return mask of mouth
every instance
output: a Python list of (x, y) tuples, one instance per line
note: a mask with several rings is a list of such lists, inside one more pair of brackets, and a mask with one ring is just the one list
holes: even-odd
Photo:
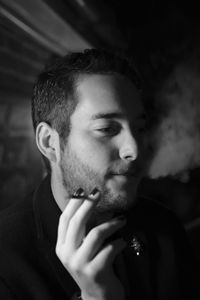
[(136, 178), (136, 174), (132, 173), (114, 173), (111, 175), (115, 178), (120, 180), (121, 182), (121, 180), (125, 182), (132, 181)]
[(133, 178), (131, 177), (136, 177), (137, 176), (137, 172), (123, 172), (121, 173), (113, 173), (113, 175), (118, 176), (122, 176), (130, 178), (129, 177)]
[(120, 176), (129, 177), (127, 178), (132, 177), (135, 175), (128, 173), (121, 173), (117, 174), (112, 174), (115, 176)]

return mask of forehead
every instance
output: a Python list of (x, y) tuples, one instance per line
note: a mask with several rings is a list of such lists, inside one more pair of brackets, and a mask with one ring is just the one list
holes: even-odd
[(74, 115), (82, 117), (84, 119), (91, 118), (94, 114), (109, 113), (118, 112), (124, 115), (129, 119), (133, 119), (136, 118), (143, 113), (143, 107), (141, 99), (139, 92), (134, 85), (130, 80), (122, 76), (118, 75), (81, 75), (78, 81), (77, 88), (78, 105), (74, 113)]

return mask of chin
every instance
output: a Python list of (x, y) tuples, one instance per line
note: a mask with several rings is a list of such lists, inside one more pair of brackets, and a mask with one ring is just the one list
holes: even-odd
[(123, 201), (127, 203), (133, 203), (135, 200), (137, 191), (137, 187), (133, 186), (132, 186), (128, 188), (121, 189), (119, 190), (113, 191), (113, 194), (116, 195), (116, 198), (120, 197), (122, 202)]
[(98, 204), (96, 208), (96, 212), (99, 214), (107, 213), (118, 214), (122, 214), (128, 211), (136, 202), (136, 198), (135, 193), (132, 192), (131, 194), (126, 191), (112, 191), (110, 190), (105, 193), (104, 194), (101, 200)]

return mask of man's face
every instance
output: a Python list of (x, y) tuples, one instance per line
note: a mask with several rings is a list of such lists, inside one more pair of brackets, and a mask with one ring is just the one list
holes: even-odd
[(69, 194), (74, 193), (79, 187), (83, 188), (87, 196), (96, 186), (101, 192), (101, 199), (98, 205), (98, 209), (102, 211), (114, 212), (128, 209), (135, 201), (135, 197), (136, 189), (142, 175), (142, 168), (140, 156), (140, 148), (142, 145), (140, 136), (145, 126), (144, 112), (139, 93), (135, 87), (130, 81), (119, 75), (82, 75), (79, 79), (77, 89), (77, 93), (79, 102), (74, 112), (71, 117), (71, 130), (65, 147), (62, 153), (60, 167), (62, 174), (63, 185)]

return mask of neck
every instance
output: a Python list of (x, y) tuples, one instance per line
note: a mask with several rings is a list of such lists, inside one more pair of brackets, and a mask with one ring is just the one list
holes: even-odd
[(70, 199), (68, 194), (65, 188), (63, 187), (61, 175), (60, 177), (59, 174), (55, 174), (55, 172), (52, 172), (51, 177), (51, 187), (54, 198), (57, 204), (61, 210), (62, 211), (64, 211), (65, 208)]

